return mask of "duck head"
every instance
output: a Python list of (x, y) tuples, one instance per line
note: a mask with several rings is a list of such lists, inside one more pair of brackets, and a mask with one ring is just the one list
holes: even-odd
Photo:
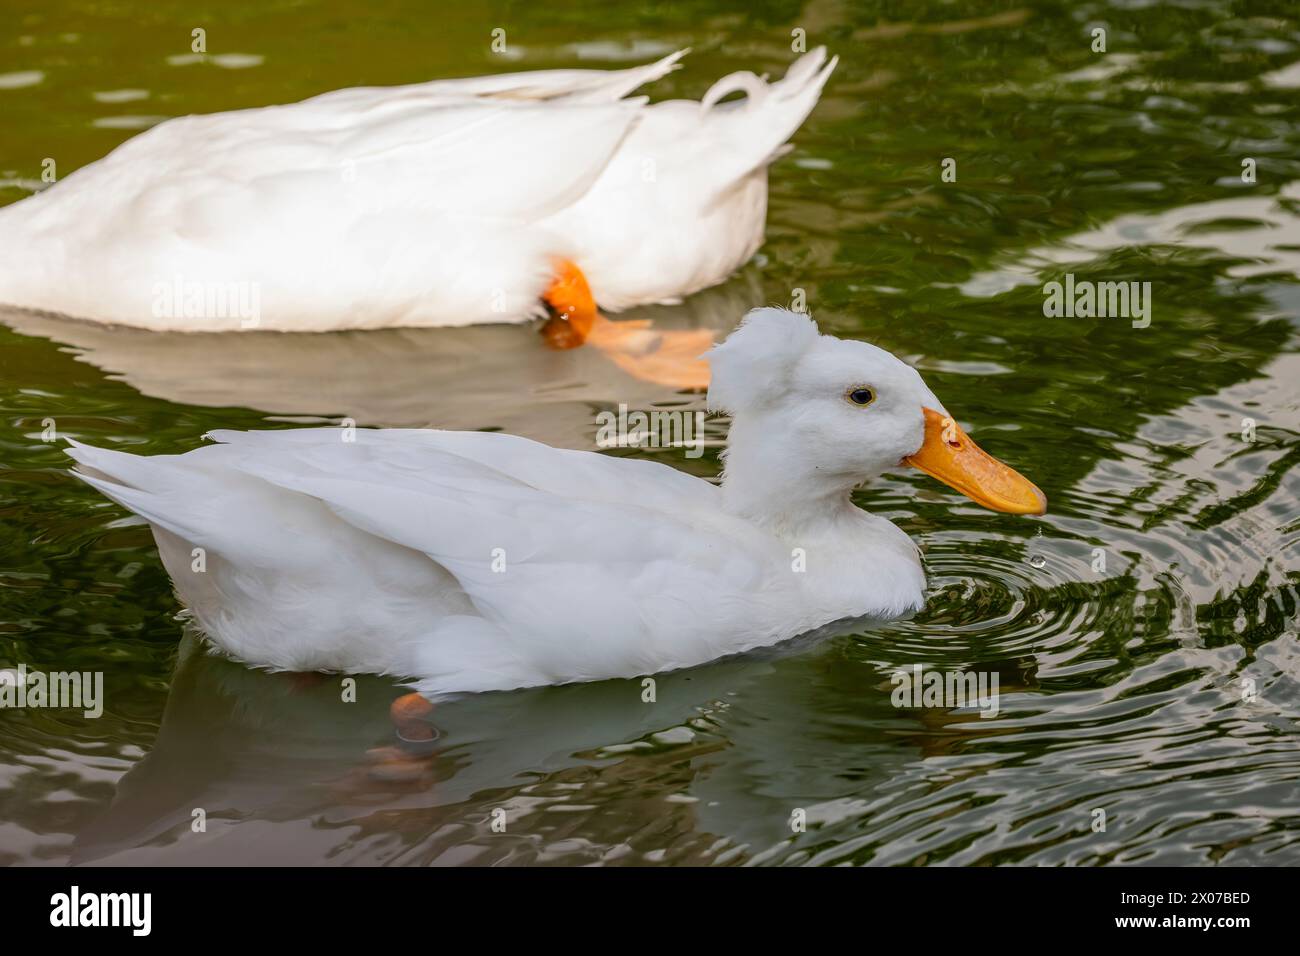
[(737, 330), (707, 354), (712, 374), (708, 397), (710, 407), (732, 414), (732, 425), (723, 484), (724, 500), (737, 513), (770, 512), (782, 502), (841, 496), (861, 482), (902, 464), (915, 467), (991, 510), (1017, 514), (1044, 514), (1047, 498), (1033, 483), (974, 444), (914, 369), (878, 346), (821, 335), (811, 318), (776, 307), (751, 310)]

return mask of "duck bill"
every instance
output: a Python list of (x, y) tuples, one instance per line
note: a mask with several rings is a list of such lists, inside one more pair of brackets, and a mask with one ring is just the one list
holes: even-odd
[(953, 419), (932, 409), (924, 408), (925, 435), (923, 444), (919, 451), (904, 459), (906, 463), (941, 481), (986, 508), (1003, 513), (1040, 515), (1046, 512), (1046, 498), (1035, 485), (1010, 467), (989, 455), (977, 446)]

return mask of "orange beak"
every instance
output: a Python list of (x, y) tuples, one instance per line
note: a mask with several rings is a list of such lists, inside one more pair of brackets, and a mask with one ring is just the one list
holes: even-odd
[(1001, 512), (1016, 514), (1045, 514), (1046, 498), (1036, 486), (1017, 472), (980, 449), (952, 419), (930, 408), (924, 408), (925, 434), (921, 450), (903, 460), (908, 464), (943, 482), (984, 507)]

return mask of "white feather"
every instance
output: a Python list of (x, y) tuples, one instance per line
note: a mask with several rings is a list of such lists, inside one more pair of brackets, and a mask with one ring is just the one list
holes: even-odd
[[(788, 336), (814, 336), (760, 403), (736, 405), (723, 488), (657, 463), (563, 450), (500, 433), (318, 428), (263, 432), (213, 432), (216, 443), (179, 456), (142, 457), (71, 443), (81, 478), (149, 521), (178, 592), (212, 640), (236, 658), (273, 668), (384, 673), (412, 677), (429, 696), (641, 675), (684, 667), (784, 640), (840, 619), (895, 616), (921, 606), (924, 581), (916, 549), (894, 525), (852, 506), (851, 487), (921, 446), (921, 405), (934, 399), (913, 371), (880, 349), (817, 335), (808, 318), (777, 310), (752, 318), (733, 338), (737, 356), (759, 344), (754, 334), (786, 324)], [(843, 402), (844, 385), (866, 377), (879, 383), (881, 412), (874, 418)], [(831, 446), (805, 423), (810, 411), (841, 432)], [(738, 362), (715, 370), (720, 386), (752, 374)]]
[(214, 331), (252, 327), (289, 331), (516, 322), (536, 316), (557, 256), (573, 260), (586, 273), (599, 306), (611, 310), (678, 298), (726, 279), (762, 242), (766, 209), (766, 166), (814, 106), (833, 65), (819, 48), (796, 62), (781, 83), (746, 82), (750, 100), (712, 105), (622, 98), (634, 89), (675, 69), (680, 53), (635, 69), (547, 71), (331, 92), (293, 105), (175, 118), (136, 137), (41, 193), (0, 210), (0, 303), (155, 330)]

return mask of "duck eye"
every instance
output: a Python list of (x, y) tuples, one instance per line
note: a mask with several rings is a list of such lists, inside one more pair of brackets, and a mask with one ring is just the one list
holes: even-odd
[(873, 389), (865, 386), (858, 386), (851, 389), (845, 394), (849, 401), (856, 405), (863, 406), (871, 404), (875, 400), (876, 395)]

